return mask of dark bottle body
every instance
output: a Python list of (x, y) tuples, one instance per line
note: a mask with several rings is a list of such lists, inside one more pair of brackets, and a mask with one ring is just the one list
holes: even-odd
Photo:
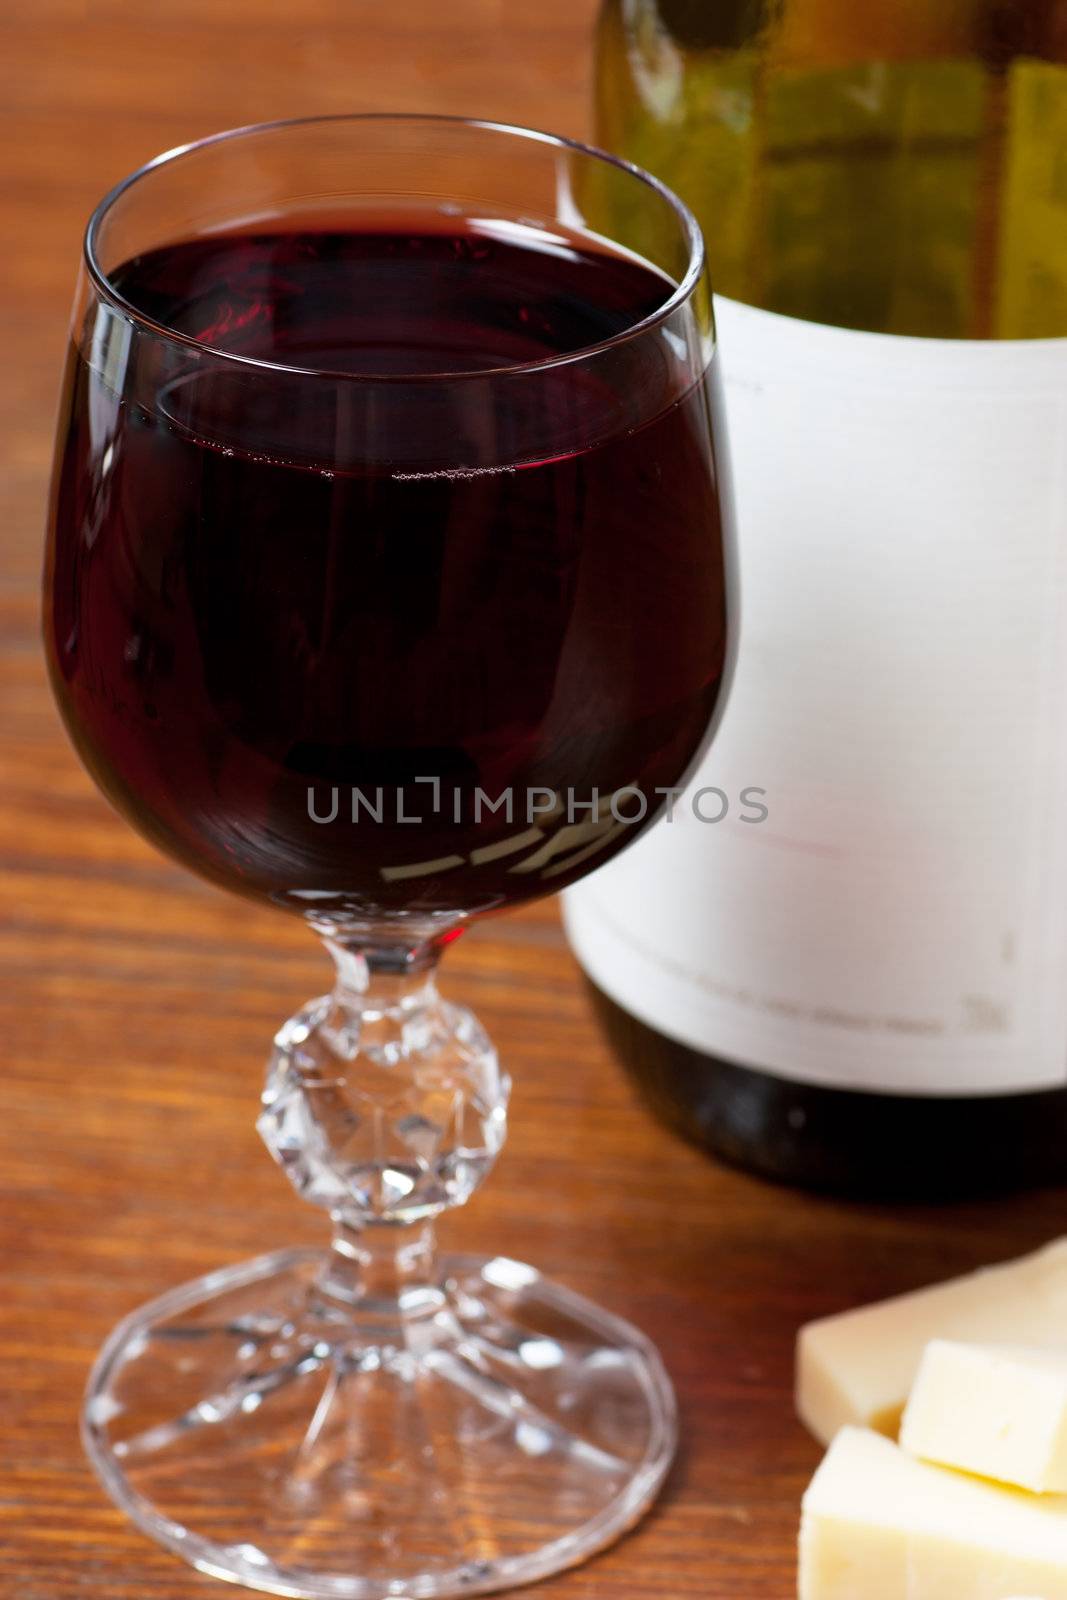
[(871, 1199), (936, 1200), (998, 1194), (1062, 1181), (1067, 1171), (1067, 1090), (983, 1097), (915, 1096), (833, 1089), (797, 1082), (693, 1049), (644, 1024), (587, 979), (586, 987), (602, 1030), (650, 1109), (668, 1126), (725, 1162), (749, 1169), (770, 1180), (818, 1191)]
[[(656, 829), (629, 854), (567, 895), (569, 932), (611, 1044), (663, 1120), (723, 1158), (780, 1181), (844, 1194), (922, 1198), (1000, 1191), (1067, 1176), (1067, 1017), (1060, 994), (1067, 953), (1059, 907), (1066, 899), (1063, 667), (1031, 652), (1062, 632), (1042, 586), (1067, 560), (1067, 527), (1054, 488), (1065, 446), (1044, 399), (1061, 403), (1067, 369), (1067, 204), (1049, 162), (1067, 135), (1067, 39), (1057, 9), (1037, 0), (876, 0), (859, 8), (849, 0), (610, 0), (600, 15), (597, 86), (599, 142), (657, 172), (695, 208), (708, 240), (737, 487), (742, 596), (739, 667), (730, 705), (701, 783), (767, 789), (768, 823)], [(1027, 547), (1047, 577), (1029, 587)]]

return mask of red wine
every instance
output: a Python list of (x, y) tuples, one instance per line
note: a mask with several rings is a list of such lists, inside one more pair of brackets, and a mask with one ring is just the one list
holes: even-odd
[[(605, 811), (606, 796), (635, 785), (657, 812), (656, 787), (676, 785), (703, 746), (728, 659), (723, 537), (708, 414), (712, 383), (667, 384), (668, 348), (633, 339), (599, 367), (566, 359), (633, 327), (663, 305), (673, 286), (644, 262), (512, 225), (357, 226), (352, 221), (286, 231), (225, 231), (136, 256), (109, 274), (114, 288), (139, 314), (195, 344), (160, 337), (158, 361), (140, 345), (129, 359), (113, 334), (105, 358), (85, 330), (69, 363), (68, 430), (56, 482), (47, 643), (60, 704), (83, 759), (110, 798), (160, 847), (224, 886), (293, 906), (357, 911), (487, 909), (561, 887), (637, 836)], [(454, 396), (470, 374), (470, 416)], [(499, 399), (491, 409), (475, 401), (490, 383)]]

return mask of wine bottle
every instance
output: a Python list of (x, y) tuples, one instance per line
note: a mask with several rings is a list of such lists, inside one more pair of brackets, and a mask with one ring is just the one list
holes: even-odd
[[(1057, 0), (607, 0), (598, 25), (599, 142), (658, 173), (692, 204), (705, 231), (714, 285), (738, 506), (742, 607), (738, 670), (720, 734), (693, 784), (717, 787), (729, 804), (718, 822), (701, 821), (684, 802), (631, 849), (564, 897), (567, 929), (613, 1043), (651, 1101), (670, 1122), (723, 1156), (778, 1179), (852, 1194), (953, 1195), (1049, 1181), (1067, 1176), (1067, 5)], [(753, 821), (736, 797), (760, 789), (765, 816)]]

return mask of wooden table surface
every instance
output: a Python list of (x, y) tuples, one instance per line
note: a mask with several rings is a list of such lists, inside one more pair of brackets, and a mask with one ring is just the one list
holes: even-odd
[[(100, 800), (67, 745), (48, 696), (36, 633), (40, 545), (56, 386), (81, 227), (99, 193), (156, 151), (229, 125), (288, 115), (356, 109), (442, 109), (587, 132), (592, 0), (404, 0), (4, 0), (0, 57), (2, 253), (0, 257), (0, 495), (0, 843), (6, 880), (0, 937), (0, 1187), (0, 1592), (17, 1600), (201, 1600), (222, 1591), (144, 1539), (109, 1506), (84, 1461), (76, 1432), (80, 1393), (92, 1355), (119, 1316), (170, 1285), (278, 1243), (316, 1240), (320, 1216), (298, 1203), (259, 1145), (252, 1123), (268, 1039), (282, 1016), (326, 985), (325, 961), (297, 924), (225, 898), (151, 852)], [(818, 1453), (793, 1418), (790, 1401), (793, 1331), (803, 1319), (1014, 1253), (1058, 1232), (1066, 1206), (1058, 1193), (938, 1211), (858, 1207), (787, 1194), (716, 1166), (657, 1127), (636, 1102), (597, 1034), (551, 901), (473, 932), (445, 963), (446, 986), (473, 1005), (498, 1041), (516, 1081), (509, 1152), (477, 1202), (442, 1227), (445, 1242), (519, 1255), (637, 1321), (658, 1342), (678, 1388), (685, 1429), (680, 1459), (658, 1508), (633, 1535), (588, 1566), (540, 1586), (545, 1599), (783, 1600), (794, 1592), (794, 1543), (799, 1497)]]

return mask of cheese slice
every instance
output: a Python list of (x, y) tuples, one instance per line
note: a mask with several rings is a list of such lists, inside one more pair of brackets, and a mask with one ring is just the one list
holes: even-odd
[(927, 1347), (903, 1417), (900, 1443), (910, 1454), (1036, 1492), (1067, 1492), (1067, 1350), (979, 1345), (935, 1339)]
[(869, 1430), (845, 1427), (837, 1437), (804, 1496), (800, 1537), (799, 1600), (954, 1600), (1002, 1600), (1008, 1596), (1034, 1595), (1044, 1600), (1067, 1600), (1067, 1497), (1030, 1495), (914, 1460), (891, 1441)]
[(983, 1343), (1022, 1344), (1067, 1348), (1067, 1239), (1059, 1239), (1032, 1255), (939, 1285), (808, 1324), (799, 1333), (797, 1347), (796, 1406), (801, 1419), (824, 1444), (845, 1424), (865, 1425), (894, 1435), (928, 1341), (937, 1338)]

